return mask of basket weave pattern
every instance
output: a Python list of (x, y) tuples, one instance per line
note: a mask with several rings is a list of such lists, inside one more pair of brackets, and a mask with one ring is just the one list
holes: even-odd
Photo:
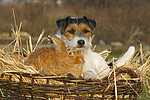
[[(117, 96), (118, 100), (129, 99), (133, 100), (137, 98), (137, 94), (141, 92), (143, 88), (143, 84), (140, 78), (132, 69), (124, 67), (120, 68), (115, 69), (116, 80), (116, 88), (115, 85), (114, 76), (114, 72), (113, 72), (106, 76), (98, 80), (93, 81), (91, 80), (85, 80), (82, 78), (77, 78), (69, 76), (63, 76), (45, 75), (35, 74), (16, 72), (9, 72), (2, 74), (0, 79), (1, 97), (5, 100), (49, 100), (49, 99), (53, 100), (57, 100), (61, 99), (65, 100), (70, 99), (68, 100), (80, 99), (89, 100), (96, 99), (105, 100), (109, 99), (112, 100), (116, 98), (115, 89), (117, 89)], [(119, 77), (125, 73), (127, 74), (132, 78), (125, 79)]]

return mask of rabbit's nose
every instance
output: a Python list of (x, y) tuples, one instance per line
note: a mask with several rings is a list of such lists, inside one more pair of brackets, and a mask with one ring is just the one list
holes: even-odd
[(77, 42), (80, 47), (83, 47), (85, 43), (85, 41), (84, 40), (81, 40), (77, 41)]

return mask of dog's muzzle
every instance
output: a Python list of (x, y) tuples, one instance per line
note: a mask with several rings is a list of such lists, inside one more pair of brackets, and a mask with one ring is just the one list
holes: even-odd
[(85, 41), (83, 40), (78, 40), (77, 42), (79, 47), (83, 47), (85, 43)]

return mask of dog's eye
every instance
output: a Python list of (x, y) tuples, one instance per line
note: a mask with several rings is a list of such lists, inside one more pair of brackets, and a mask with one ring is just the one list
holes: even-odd
[(87, 33), (90, 31), (85, 29), (84, 28), (83, 33), (87, 34)]
[(76, 30), (72, 29), (68, 31), (69, 33), (74, 34), (76, 32), (74, 31)]

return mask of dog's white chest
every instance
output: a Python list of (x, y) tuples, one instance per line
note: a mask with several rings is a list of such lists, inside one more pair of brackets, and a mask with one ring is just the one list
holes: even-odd
[(83, 65), (83, 70), (84, 78), (86, 79), (93, 78), (91, 79), (96, 79), (106, 75), (110, 70), (105, 60), (97, 53), (91, 51), (91, 49), (88, 50), (83, 52), (84, 61), (85, 61)]

